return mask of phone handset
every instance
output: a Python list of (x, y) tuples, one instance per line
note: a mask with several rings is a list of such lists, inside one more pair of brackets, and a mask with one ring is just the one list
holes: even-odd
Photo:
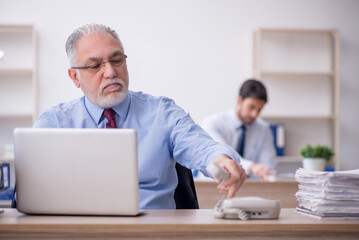
[[(226, 195), (224, 194), (223, 198), (216, 204), (213, 211), (214, 217), (219, 218), (232, 218), (245, 220), (252, 219), (275, 219), (279, 217), (281, 206), (280, 200), (273, 200), (265, 199), (257, 197), (237, 197), (230, 199), (226, 199)], [(212, 162), (207, 168), (207, 171), (212, 174), (212, 176), (220, 180), (222, 185), (229, 177), (229, 173), (216, 163)]]
[(213, 162), (205, 169), (210, 173), (211, 173), (213, 177), (218, 178), (216, 179), (221, 180), (221, 182), (220, 184), (224, 183), (229, 177), (229, 173), (220, 166), (215, 162)]

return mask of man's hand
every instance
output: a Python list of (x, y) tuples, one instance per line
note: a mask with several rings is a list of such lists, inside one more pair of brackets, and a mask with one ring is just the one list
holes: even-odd
[(250, 168), (249, 171), (254, 174), (258, 177), (263, 179), (264, 181), (268, 181), (268, 176), (272, 174), (267, 166), (262, 164), (254, 163), (253, 163)]
[[(245, 180), (246, 180), (247, 176), (241, 165), (236, 162), (227, 156), (227, 155), (222, 154), (218, 156), (217, 156), (215, 160), (216, 163), (229, 173), (229, 178), (223, 183), (218, 185), (217, 188), (222, 193), (228, 194), (227, 197), (230, 198), (234, 197), (236, 193), (239, 189)], [(216, 179), (217, 183), (221, 183), (220, 182), (221, 179)]]

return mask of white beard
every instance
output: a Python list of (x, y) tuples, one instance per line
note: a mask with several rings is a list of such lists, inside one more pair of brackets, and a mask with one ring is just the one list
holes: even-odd
[[(127, 95), (128, 91), (128, 86), (125, 86), (125, 84), (123, 80), (118, 78), (114, 79), (113, 79), (105, 84), (101, 85), (100, 90), (97, 96), (97, 101), (95, 101), (98, 106), (102, 108), (110, 108), (116, 105), (117, 105), (123, 101)], [(121, 85), (122, 89), (121, 91), (116, 93), (117, 94), (111, 94), (111, 96), (104, 96), (103, 93), (103, 89), (104, 89), (106, 85), (110, 84), (111, 83), (118, 83)], [(113, 89), (112, 91), (117, 91), (117, 89)]]

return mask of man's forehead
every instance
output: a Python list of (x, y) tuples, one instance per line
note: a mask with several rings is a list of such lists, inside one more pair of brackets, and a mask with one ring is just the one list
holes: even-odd
[(107, 33), (96, 33), (88, 35), (82, 37), (78, 42), (77, 47), (77, 53), (79, 56), (86, 57), (107, 57), (115, 52), (119, 52), (123, 53), (123, 49), (121, 45), (118, 40), (114, 38), (111, 34)]
[(265, 103), (265, 101), (261, 99), (253, 97), (248, 97), (244, 99), (243, 102), (245, 102), (249, 104), (264, 105)]

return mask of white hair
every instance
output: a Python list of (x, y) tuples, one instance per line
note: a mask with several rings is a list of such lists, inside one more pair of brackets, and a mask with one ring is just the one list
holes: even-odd
[(104, 25), (91, 23), (93, 24), (87, 24), (80, 27), (75, 30), (68, 38), (65, 45), (66, 49), (66, 51), (70, 66), (75, 63), (76, 50), (77, 44), (80, 39), (84, 36), (87, 36), (92, 34), (101, 33), (108, 33), (110, 34), (118, 41), (123, 49), (123, 45), (116, 32), (110, 28)]

